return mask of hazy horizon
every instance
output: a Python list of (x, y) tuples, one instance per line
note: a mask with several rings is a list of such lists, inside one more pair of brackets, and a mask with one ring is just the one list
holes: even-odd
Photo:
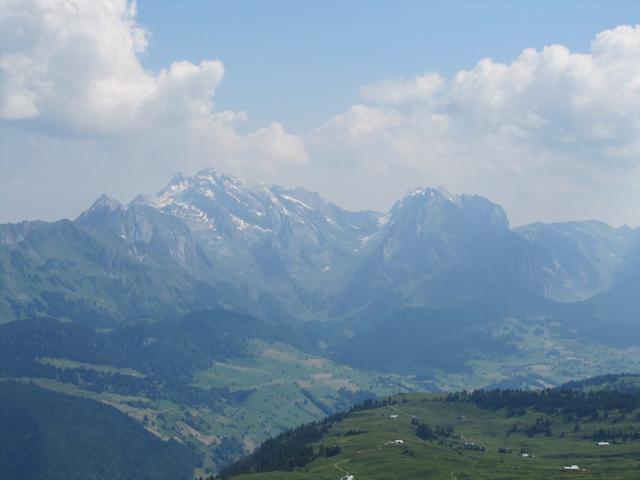
[[(213, 169), (218, 176), (230, 176), (235, 178), (246, 184), (259, 184), (264, 183), (270, 185), (275, 185), (289, 189), (302, 188), (311, 192), (320, 194), (324, 199), (347, 211), (354, 212), (370, 211), (382, 214), (387, 214), (396, 202), (414, 190), (432, 188), (445, 190), (447, 193), (455, 195), (480, 195), (473, 192), (455, 192), (448, 189), (446, 185), (417, 185), (406, 189), (385, 208), (370, 208), (366, 207), (357, 209), (350, 209), (326, 197), (320, 192), (307, 188), (305, 185), (285, 185), (277, 183), (266, 183), (259, 180), (253, 181), (247, 179), (227, 172), (215, 170), (211, 167), (206, 166), (198, 169), (192, 174), (187, 174), (183, 172), (176, 172), (166, 180), (162, 186), (154, 191), (144, 192), (139, 192), (128, 198), (120, 198), (107, 192), (102, 192), (97, 195), (85, 205), (80, 207), (76, 213), (65, 216), (46, 219), (41, 218), (25, 219), (21, 219), (15, 222), (2, 222), (5, 223), (18, 223), (22, 221), (55, 221), (65, 219), (74, 220), (82, 213), (91, 208), (92, 204), (105, 195), (117, 201), (126, 207), (140, 195), (147, 196), (152, 196), (161, 192), (163, 188), (169, 185), (174, 176), (181, 175), (186, 178), (194, 176), (200, 171)], [(597, 218), (569, 218), (565, 220), (553, 221), (547, 222), (535, 219), (529, 222), (518, 223), (514, 223), (509, 214), (508, 210), (505, 206), (497, 203), (504, 209), (512, 229), (522, 226), (540, 222), (545, 223), (558, 223), (580, 221), (595, 221), (606, 222)], [(635, 228), (639, 225), (631, 225), (625, 223), (621, 224), (608, 224), (617, 228), (625, 226)], [(493, 202), (493, 198), (482, 196)]]

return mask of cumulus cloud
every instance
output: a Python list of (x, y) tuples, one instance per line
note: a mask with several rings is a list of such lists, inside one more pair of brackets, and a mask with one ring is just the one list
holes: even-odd
[(561, 206), (578, 193), (587, 197), (604, 186), (624, 186), (628, 193), (632, 187), (627, 181), (637, 169), (640, 142), (640, 26), (622, 26), (600, 33), (593, 39), (589, 53), (576, 53), (559, 44), (540, 49), (526, 49), (510, 63), (498, 63), (486, 57), (470, 70), (462, 70), (446, 80), (436, 73), (427, 73), (408, 79), (393, 79), (362, 87), (363, 102), (329, 120), (314, 131), (309, 142), (314, 152), (349, 167), (364, 170), (376, 169), (389, 175), (402, 174), (449, 185), (456, 189), (480, 191), (513, 205), (536, 204), (536, 197), (542, 194), (556, 196), (546, 203), (551, 211), (554, 201)]
[(383, 81), (376, 84), (364, 86), (361, 93), (364, 99), (376, 102), (392, 104), (399, 104), (417, 101), (429, 101), (439, 92), (444, 85), (445, 81), (443, 77), (436, 73), (427, 73), (408, 80), (402, 79), (396, 79)]
[[(234, 125), (246, 119), (243, 112), (215, 111), (214, 94), (224, 75), (224, 66), (219, 60), (204, 60), (198, 64), (179, 60), (158, 72), (146, 71), (139, 58), (149, 47), (149, 32), (136, 22), (136, 3), (126, 0), (6, 0), (0, 10), (0, 119), (44, 135), (77, 138), (117, 139), (122, 142), (148, 141), (152, 134), (155, 142), (167, 138), (180, 141), (184, 149), (184, 157), (189, 157), (192, 147), (219, 159), (235, 157), (251, 158), (258, 168), (263, 161), (269, 169), (274, 163), (303, 162), (307, 158), (301, 140), (276, 124), (246, 135), (238, 134)], [(267, 152), (261, 155), (265, 144)]]

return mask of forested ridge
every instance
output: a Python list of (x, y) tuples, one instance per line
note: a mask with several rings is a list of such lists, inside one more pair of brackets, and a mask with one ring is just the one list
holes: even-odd
[[(84, 324), (65, 323), (49, 318), (39, 318), (0, 325), (0, 377), (21, 378), (45, 378), (76, 385), (82, 385), (83, 389), (95, 392), (108, 392), (125, 395), (141, 394), (150, 399), (166, 398), (187, 405), (205, 405), (214, 408), (222, 402), (237, 402), (246, 397), (250, 392), (221, 388), (204, 391), (191, 385), (193, 372), (210, 366), (212, 362), (244, 357), (250, 339), (259, 338), (272, 340), (287, 339), (294, 342), (297, 337), (286, 327), (275, 327), (253, 317), (223, 310), (206, 310), (189, 314), (177, 320), (143, 321), (119, 325), (103, 334)], [(93, 364), (134, 369), (142, 374), (138, 376), (127, 375), (116, 372), (101, 372), (91, 368), (61, 369), (41, 361), (46, 357), (66, 359)]]
[(384, 399), (376, 400), (370, 399), (356, 405), (347, 411), (334, 414), (321, 421), (307, 424), (286, 431), (264, 442), (250, 455), (224, 468), (216, 478), (227, 479), (234, 475), (242, 473), (273, 471), (290, 471), (304, 466), (320, 456), (330, 457), (340, 452), (334, 445), (320, 445), (314, 448), (312, 444), (321, 440), (324, 434), (328, 432), (332, 425), (342, 420), (354, 412), (369, 409), (388, 404), (390, 400)]
[(65, 395), (42, 389), (36, 386), (9, 382), (0, 382), (0, 478), (9, 480), (22, 478), (32, 480), (77, 480), (98, 479), (125, 480), (134, 478), (144, 480), (191, 480), (194, 466), (200, 462), (199, 454), (191, 447), (173, 440), (162, 440), (149, 432), (137, 422), (110, 406), (93, 401)]
[(520, 409), (532, 408), (542, 413), (581, 417), (590, 416), (597, 416), (601, 412), (616, 410), (631, 412), (640, 406), (640, 395), (611, 390), (584, 391), (562, 388), (539, 390), (478, 390), (471, 393), (452, 393), (447, 396), (447, 401), (470, 401), (483, 408), (498, 410), (504, 408), (515, 414)]

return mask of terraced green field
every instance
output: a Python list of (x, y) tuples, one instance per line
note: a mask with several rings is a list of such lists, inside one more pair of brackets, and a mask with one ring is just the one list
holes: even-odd
[[(598, 446), (595, 440), (587, 438), (602, 428), (630, 429), (640, 426), (640, 412), (609, 412), (606, 418), (574, 420), (560, 415), (543, 415), (550, 423), (551, 436), (539, 435), (529, 436), (523, 432), (542, 415), (530, 409), (520, 416), (509, 416), (506, 410), (493, 411), (481, 408), (470, 402), (445, 402), (442, 396), (413, 394), (399, 397), (396, 404), (352, 413), (331, 427), (328, 433), (315, 445), (340, 446), (341, 454), (331, 457), (320, 457), (297, 471), (262, 473), (234, 476), (232, 480), (337, 480), (347, 475), (354, 475), (354, 480), (423, 479), (461, 480), (466, 479), (490, 480), (499, 479), (567, 479), (576, 477), (586, 479), (640, 479), (640, 441), (619, 441), (607, 446)], [(454, 435), (426, 441), (417, 437), (415, 423), (419, 421), (434, 425), (447, 425), (453, 427)], [(559, 471), (562, 467), (576, 464), (581, 468), (580, 473), (566, 473)], [(389, 443), (402, 439), (401, 445)], [(575, 431), (577, 422), (581, 430)]]

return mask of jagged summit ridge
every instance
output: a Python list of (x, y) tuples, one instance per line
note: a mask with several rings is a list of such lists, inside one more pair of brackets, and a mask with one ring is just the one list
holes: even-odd
[(509, 224), (507, 215), (501, 206), (490, 201), (482, 196), (465, 194), (456, 195), (450, 193), (443, 187), (413, 188), (394, 204), (389, 213), (389, 228), (410, 228), (419, 232), (429, 232), (433, 233), (435, 229), (465, 228), (472, 225), (483, 228), (496, 228), (502, 230), (509, 230)]
[[(631, 232), (583, 222), (511, 229), (503, 207), (479, 195), (452, 194), (442, 187), (411, 188), (386, 214), (368, 211), (350, 212), (305, 189), (250, 182), (206, 168), (189, 177), (178, 173), (158, 194), (138, 196), (126, 207), (104, 195), (78, 219), (79, 226), (91, 228), (101, 227), (125, 245), (135, 258), (168, 258), (204, 278), (211, 276), (242, 287), (257, 305), (265, 295), (273, 296), (267, 301), (283, 304), (277, 308), (299, 318), (316, 318), (322, 311), (341, 316), (374, 305), (376, 299), (393, 298), (397, 305), (430, 305), (439, 302), (475, 301), (492, 297), (496, 301), (507, 294), (512, 298), (542, 295), (559, 301), (585, 299), (610, 287), (629, 247)], [(212, 267), (197, 269), (200, 264)]]
[(319, 228), (320, 223), (329, 228), (338, 227), (343, 223), (341, 217), (351, 214), (324, 200), (319, 194), (300, 188), (291, 189), (286, 187), (261, 183), (251, 183), (227, 174), (218, 174), (212, 169), (207, 168), (199, 171), (192, 178), (177, 174), (168, 185), (156, 195), (141, 200), (151, 206), (180, 218), (199, 231), (208, 231), (211, 237), (226, 237), (241, 232), (245, 235), (264, 236), (270, 232), (277, 231), (286, 225), (290, 227), (297, 224), (299, 228)]

